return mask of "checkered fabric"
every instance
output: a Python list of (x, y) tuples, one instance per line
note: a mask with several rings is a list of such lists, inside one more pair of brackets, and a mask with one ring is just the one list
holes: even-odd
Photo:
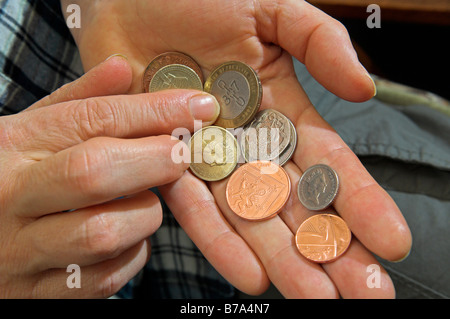
[[(78, 78), (84, 73), (78, 51), (64, 20), (59, 0), (0, 0), (0, 116), (5, 116), (19, 112), (61, 86)], [(151, 238), (152, 254), (150, 260), (143, 270), (116, 295), (123, 298), (232, 298), (235, 293), (234, 288), (216, 272), (180, 227), (165, 204), (163, 202), (164, 216), (162, 226)], [(152, 190), (159, 195), (156, 189)]]

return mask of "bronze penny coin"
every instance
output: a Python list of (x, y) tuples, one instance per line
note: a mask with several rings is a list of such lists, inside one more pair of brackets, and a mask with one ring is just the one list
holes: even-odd
[(347, 249), (351, 240), (351, 232), (346, 223), (341, 217), (330, 213), (322, 213), (310, 217), (303, 222), (298, 229), (295, 238), (297, 247), (300, 253), (308, 259), (317, 263), (325, 263), (333, 261), (343, 254)]
[(204, 77), (202, 71), (200, 67), (194, 59), (187, 55), (183, 53), (179, 52), (166, 52), (155, 57), (149, 64), (144, 73), (143, 80), (143, 88), (144, 92), (148, 93), (150, 83), (156, 73), (162, 68), (169, 65), (173, 64), (177, 64), (184, 65), (192, 69), (198, 75), (203, 85)]
[(291, 184), (288, 175), (282, 167), (269, 161), (255, 161), (243, 165), (236, 170), (232, 175), (227, 184), (226, 191), (226, 196), (229, 206), (234, 213), (243, 218), (249, 220), (264, 220), (276, 216), (281, 210), (287, 201), (290, 193)]

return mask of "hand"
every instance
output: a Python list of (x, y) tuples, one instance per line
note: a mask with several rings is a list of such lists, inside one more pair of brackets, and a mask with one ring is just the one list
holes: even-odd
[[(170, 160), (172, 147), (175, 143), (169, 135), (176, 126), (192, 127), (194, 115), (200, 119), (214, 121), (219, 111), (216, 100), (203, 92), (183, 90), (173, 92), (130, 96), (118, 95), (128, 91), (132, 80), (132, 69), (125, 58), (113, 57), (94, 68), (78, 80), (65, 86), (18, 114), (0, 118), (0, 298), (75, 298), (107, 297), (115, 293), (133, 277), (146, 263), (150, 255), (149, 237), (161, 225), (162, 211), (159, 198), (147, 188), (172, 182), (182, 176), (187, 167), (185, 163), (175, 164)], [(70, 274), (65, 271), (71, 263), (81, 266), (81, 289), (69, 289), (66, 283)], [(166, 112), (168, 103), (172, 108)]]
[(297, 251), (293, 239), (297, 227), (311, 213), (304, 209), (293, 194), (287, 206), (279, 216), (263, 222), (249, 222), (238, 218), (231, 212), (224, 198), (226, 181), (205, 184), (187, 172), (177, 181), (159, 189), (180, 224), (215, 268), (238, 289), (250, 294), (259, 294), (267, 288), (270, 279), (284, 296), (292, 298), (359, 297), (393, 297), (395, 292), (389, 277), (383, 269), (380, 289), (369, 289), (366, 284), (368, 264), (379, 264), (370, 252), (389, 260), (397, 260), (407, 256), (411, 246), (411, 234), (403, 217), (394, 202), (369, 174), (354, 154), (331, 127), (321, 118), (298, 83), (293, 67), (291, 54), (305, 64), (309, 71), (324, 87), (342, 98), (356, 102), (368, 100), (374, 95), (375, 89), (373, 82), (359, 62), (345, 29), (341, 24), (305, 2), (292, 0), (260, 1), (131, 1), (112, 0), (107, 2), (94, 1), (82, 2), (83, 27), (74, 34), (85, 68), (89, 69), (110, 54), (119, 52), (129, 56), (135, 75), (129, 93), (140, 93), (142, 72), (155, 55), (168, 51), (179, 51), (189, 54), (201, 65), (206, 77), (217, 65), (230, 60), (239, 60), (251, 65), (259, 74), (264, 90), (262, 108), (274, 108), (289, 117), (296, 126), (299, 135), (297, 148), (292, 161), (285, 166), (295, 186), (302, 172), (312, 165), (322, 163), (332, 166), (340, 177), (341, 184), (334, 208), (344, 218), (354, 234), (351, 246), (344, 256), (332, 263), (322, 266), (307, 261)]

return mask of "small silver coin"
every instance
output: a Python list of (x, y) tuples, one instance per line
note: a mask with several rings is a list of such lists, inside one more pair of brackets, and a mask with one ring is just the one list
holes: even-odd
[(194, 70), (187, 66), (179, 64), (170, 64), (159, 69), (155, 74), (151, 80), (149, 86), (149, 92), (154, 92), (169, 89), (194, 89), (202, 91), (204, 87), (200, 78)]
[(273, 160), (279, 160), (281, 155), (286, 149), (291, 141), (292, 132), (290, 121), (288, 118), (278, 111), (271, 109), (267, 109), (257, 113), (254, 119), (245, 127), (242, 135), (240, 141), (241, 150), (244, 157), (247, 162), (251, 162), (257, 160), (264, 160), (268, 161)]
[(283, 166), (288, 161), (292, 158), (294, 152), (295, 152), (297, 144), (297, 132), (295, 127), (293, 123), (289, 120), (289, 123), (291, 128), (290, 141), (287, 147), (281, 154), (279, 158), (279, 165)]
[(339, 186), (339, 181), (337, 173), (329, 166), (322, 164), (318, 164), (307, 169), (301, 177), (298, 184), (298, 196), (301, 203), (309, 210), (323, 210), (332, 204), (337, 194)]

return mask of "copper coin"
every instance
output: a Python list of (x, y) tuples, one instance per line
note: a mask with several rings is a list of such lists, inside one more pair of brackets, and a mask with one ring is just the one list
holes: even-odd
[(286, 203), (290, 193), (291, 184), (288, 175), (282, 167), (274, 163), (267, 161), (255, 161), (243, 165), (233, 173), (227, 184), (226, 191), (226, 197), (229, 206), (234, 213), (243, 218), (249, 220), (264, 220), (276, 216)]
[(321, 214), (318, 214), (308, 218), (299, 227), (296, 234), (296, 245), (301, 254), (311, 261), (319, 263), (326, 263), (335, 260), (347, 250), (351, 240), (351, 232), (346, 223), (343, 219), (336, 215), (328, 213)]
[(173, 64), (179, 64), (184, 65), (192, 69), (198, 75), (203, 85), (204, 79), (203, 74), (200, 67), (194, 59), (187, 55), (183, 53), (177, 52), (166, 52), (155, 57), (149, 64), (144, 73), (143, 80), (143, 88), (144, 92), (149, 93), (149, 86), (152, 79), (158, 70), (159, 70), (163, 67)]

